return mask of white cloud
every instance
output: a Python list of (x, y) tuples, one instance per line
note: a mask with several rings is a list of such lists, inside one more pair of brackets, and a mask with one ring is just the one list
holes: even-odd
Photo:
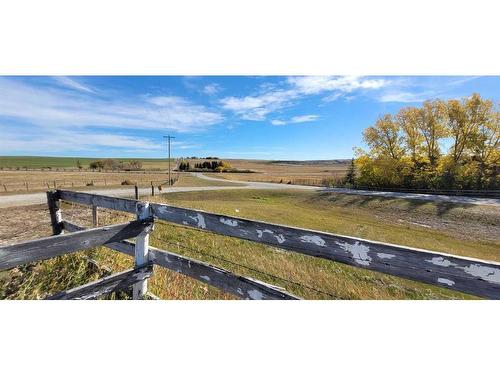
[(282, 120), (274, 119), (275, 120), (271, 120), (271, 124), (277, 126), (285, 125), (286, 123), (286, 122)]
[(57, 77), (53, 77), (59, 84), (68, 88), (74, 89), (80, 91), (88, 93), (95, 93), (95, 91), (89, 87), (73, 80), (68, 77), (62, 76), (55, 76)]
[(295, 116), (291, 118), (287, 121), (284, 120), (274, 119), (270, 121), (272, 125), (278, 126), (285, 125), (289, 123), (301, 123), (314, 121), (318, 119), (320, 117), (317, 115), (298, 115), (300, 116)]
[(384, 102), (391, 102), (412, 103), (417, 103), (422, 102), (433, 97), (435, 94), (431, 92), (416, 93), (403, 91), (398, 92), (390, 92), (382, 94), (379, 98), (379, 101)]
[(249, 120), (260, 121), (265, 120), (267, 115), (283, 108), (293, 105), (294, 101), (309, 95), (328, 94), (328, 96), (323, 100), (330, 101), (334, 100), (347, 93), (350, 93), (356, 90), (362, 90), (379, 89), (389, 84), (388, 81), (383, 79), (372, 79), (360, 77), (334, 77), (312, 76), (303, 76), (299, 77), (289, 77), (284, 84), (288, 85), (285, 89), (279, 88), (275, 85), (268, 85), (260, 86), (264, 91), (258, 94), (241, 97), (229, 97), (223, 98), (220, 102), (223, 108), (232, 112), (244, 119)]
[(310, 122), (313, 121), (317, 120), (319, 117), (318, 115), (303, 115), (299, 116), (295, 116), (291, 118), (291, 122), (296, 123)]
[(210, 95), (214, 95), (221, 91), (222, 89), (219, 84), (211, 83), (213, 84), (209, 84), (203, 87), (202, 92), (205, 94)]
[(164, 148), (162, 142), (156, 142), (147, 138), (116, 134), (104, 133), (97, 133), (89, 131), (57, 129), (57, 131), (51, 131), (37, 132), (36, 129), (30, 130), (25, 130), (20, 134), (2, 130), (0, 126), (0, 135), (2, 138), (2, 151), (9, 153), (18, 152), (24, 152), (28, 151), (34, 154), (45, 154), (67, 152), (85, 152), (98, 151), (102, 152), (103, 149), (107, 152), (114, 150), (131, 153), (138, 152), (143, 153), (156, 153)]
[(304, 94), (317, 94), (325, 92), (338, 91), (348, 93), (360, 89), (378, 89), (385, 86), (389, 83), (383, 79), (369, 79), (361, 77), (351, 76), (338, 77), (318, 76), (303, 76), (301, 77), (289, 77), (288, 81), (295, 89)]
[(4, 78), (0, 78), (0, 116), (7, 117), (27, 122), (38, 126), (49, 127), (73, 127), (130, 128), (134, 129), (171, 130), (182, 132), (191, 132), (203, 130), (223, 120), (223, 114), (192, 103), (182, 98), (171, 96), (163, 96), (132, 99), (125, 100), (121, 99), (115, 100), (99, 98), (91, 95), (83, 95), (77, 91), (57, 89), (26, 84), (16, 80)]
[(228, 97), (221, 100), (220, 102), (223, 108), (234, 112), (244, 119), (260, 121), (265, 119), (268, 114), (273, 112), (290, 104), (290, 101), (298, 96), (296, 92), (292, 90), (272, 90), (259, 95), (242, 97)]

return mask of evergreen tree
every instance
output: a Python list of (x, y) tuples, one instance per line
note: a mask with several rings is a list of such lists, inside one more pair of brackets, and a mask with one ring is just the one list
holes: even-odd
[(355, 185), (355, 173), (356, 175), (354, 159), (352, 157), (350, 165), (345, 178), (345, 183), (350, 185), (353, 186)]

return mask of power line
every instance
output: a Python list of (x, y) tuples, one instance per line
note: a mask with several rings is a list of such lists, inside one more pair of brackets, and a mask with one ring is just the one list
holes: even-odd
[(168, 172), (169, 182), (169, 186), (171, 186), (171, 181), (172, 183), (171, 176), (171, 139), (175, 139), (175, 137), (168, 135), (167, 136), (163, 136), (163, 138), (167, 139), (168, 147)]

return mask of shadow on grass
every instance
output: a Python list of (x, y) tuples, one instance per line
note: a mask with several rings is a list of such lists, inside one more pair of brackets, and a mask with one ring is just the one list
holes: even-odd
[(403, 211), (414, 211), (424, 206), (433, 207), (436, 216), (441, 217), (453, 209), (460, 208), (465, 209), (473, 207), (476, 205), (466, 203), (431, 201), (417, 199), (405, 198), (399, 198), (375, 196), (340, 193), (328, 191), (320, 191), (319, 194), (312, 198), (311, 201), (322, 201), (326, 200), (333, 203), (338, 206), (343, 207), (359, 207), (368, 208), (373, 205), (387, 208), (394, 206)]

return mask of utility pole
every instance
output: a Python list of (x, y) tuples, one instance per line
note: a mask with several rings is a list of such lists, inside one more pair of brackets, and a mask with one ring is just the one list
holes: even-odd
[(168, 176), (169, 186), (171, 186), (171, 160), (170, 162), (171, 156), (171, 139), (174, 139), (175, 137), (169, 135), (167, 136), (163, 136), (163, 138), (167, 139), (168, 145)]

